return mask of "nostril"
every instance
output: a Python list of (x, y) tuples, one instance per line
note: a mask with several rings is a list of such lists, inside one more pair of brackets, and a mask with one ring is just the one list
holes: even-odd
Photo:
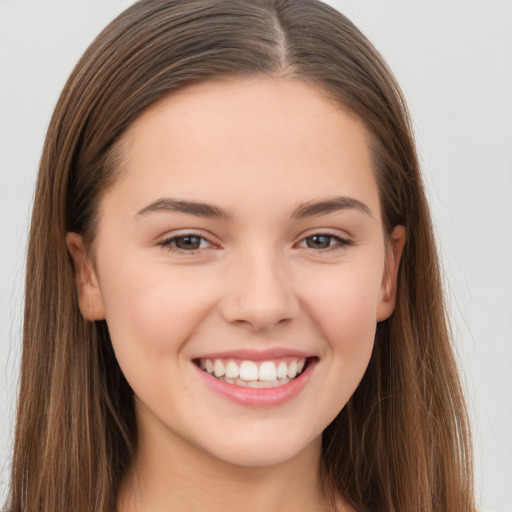
[(234, 325), (250, 328), (254, 330), (262, 331), (278, 326), (284, 326), (297, 317), (300, 311), (298, 300), (282, 275), (276, 275), (275, 269), (270, 272), (255, 269), (244, 273), (243, 278), (237, 278), (233, 277), (232, 286), (226, 293), (220, 305), (220, 311), (225, 320)]

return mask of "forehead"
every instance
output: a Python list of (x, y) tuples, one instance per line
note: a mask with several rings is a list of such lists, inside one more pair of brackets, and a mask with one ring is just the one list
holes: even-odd
[(124, 187), (133, 201), (156, 199), (156, 195), (183, 195), (211, 202), (221, 201), (228, 206), (240, 197), (260, 198), (261, 204), (279, 204), (293, 207), (294, 203), (307, 201), (314, 197), (339, 194), (364, 197), (371, 209), (378, 210), (378, 196), (365, 129), (360, 121), (339, 104), (328, 98), (322, 89), (300, 81), (278, 78), (262, 78), (208, 82), (188, 87), (161, 100), (149, 108), (129, 127), (121, 142), (123, 156), (118, 187)]

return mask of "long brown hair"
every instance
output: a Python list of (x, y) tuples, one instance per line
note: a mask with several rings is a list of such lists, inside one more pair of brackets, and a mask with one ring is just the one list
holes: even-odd
[(32, 219), (28, 253), (21, 381), (8, 510), (15, 512), (105, 511), (114, 509), (119, 481), (130, 464), (137, 439), (133, 395), (114, 357), (105, 322), (86, 322), (77, 305), (74, 273), (64, 240), (68, 231), (80, 232), (89, 244), (94, 238), (98, 202), (103, 192), (114, 182), (120, 139), (127, 127), (152, 103), (188, 84), (223, 77), (277, 75), (307, 82), (322, 89), (362, 120), (368, 133), (381, 200), (385, 231), (389, 235), (396, 224), (406, 226), (407, 241), (400, 269), (396, 310), (390, 319), (378, 324), (374, 352), (367, 372), (351, 400), (323, 434), (324, 486), (333, 503), (341, 496), (357, 511), (473, 511), (471, 449), (466, 411), (449, 338), (436, 248), (406, 107), (398, 85), (377, 51), (351, 22), (335, 10), (315, 0), (141, 0), (111, 22), (84, 53), (65, 86), (50, 123), (41, 160)]

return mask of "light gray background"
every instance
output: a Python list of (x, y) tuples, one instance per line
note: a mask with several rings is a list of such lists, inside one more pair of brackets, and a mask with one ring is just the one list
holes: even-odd
[[(350, 17), (376, 45), (396, 74), (409, 102), (440, 244), (457, 349), (465, 379), (474, 428), (478, 496), (481, 507), (498, 512), (512, 512), (512, 88), (512, 0), (400, 0), (341, 0), (329, 2)], [(67, 76), (83, 50), (105, 24), (132, 1), (128, 0), (32, 0), (0, 0), (0, 469), (0, 503), (6, 490), (20, 349), (25, 243), (35, 177), (45, 131), (54, 105)]]

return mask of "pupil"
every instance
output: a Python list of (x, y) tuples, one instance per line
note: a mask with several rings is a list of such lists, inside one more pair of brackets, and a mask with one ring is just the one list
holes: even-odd
[(331, 237), (327, 235), (315, 235), (313, 236), (308, 238), (307, 242), (307, 246), (310, 248), (322, 249), (327, 248), (330, 246)]
[(190, 250), (199, 249), (200, 247), (200, 237), (194, 236), (186, 236), (178, 238), (177, 238), (175, 243), (178, 248), (186, 250)]

